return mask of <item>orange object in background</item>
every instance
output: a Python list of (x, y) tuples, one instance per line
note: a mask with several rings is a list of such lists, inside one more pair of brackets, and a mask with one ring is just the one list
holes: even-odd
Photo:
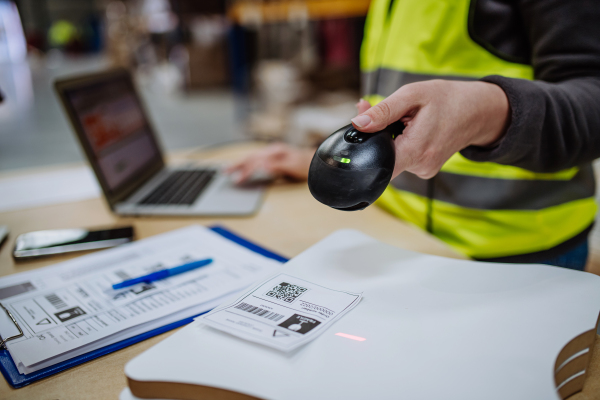
[(237, 2), (229, 9), (229, 17), (237, 23), (242, 23), (250, 18), (251, 20), (258, 14), (263, 22), (287, 21), (296, 12), (306, 12), (309, 19), (323, 19), (346, 18), (365, 16), (368, 10), (370, 4), (370, 0), (308, 0), (304, 1), (284, 1), (272, 2), (260, 4), (242, 1)]

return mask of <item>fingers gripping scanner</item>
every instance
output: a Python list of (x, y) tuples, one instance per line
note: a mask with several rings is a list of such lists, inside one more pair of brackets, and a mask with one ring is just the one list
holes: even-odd
[(313, 157), (309, 170), (308, 181), (309, 189), (314, 198), (320, 202), (335, 209), (346, 211), (362, 210), (374, 202), (384, 191), (391, 179), (395, 164), (395, 152), (394, 139), (404, 131), (404, 122), (398, 121), (375, 133), (365, 133), (358, 130), (350, 124), (338, 130), (328, 137), (319, 147)]

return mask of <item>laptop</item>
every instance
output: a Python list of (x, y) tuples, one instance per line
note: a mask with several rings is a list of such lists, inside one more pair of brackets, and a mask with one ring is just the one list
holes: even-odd
[(147, 117), (129, 72), (123, 68), (94, 74), (55, 81), (55, 87), (72, 125), (99, 182), (110, 208), (118, 215), (177, 215), (240, 216), (253, 214), (260, 205), (264, 191), (259, 187), (239, 187), (217, 166), (176, 168), (167, 166), (155, 134)]

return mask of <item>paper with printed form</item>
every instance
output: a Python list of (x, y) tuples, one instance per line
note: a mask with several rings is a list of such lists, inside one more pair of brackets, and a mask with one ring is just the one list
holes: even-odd
[[(251, 251), (228, 240), (208, 229), (198, 226), (197, 225), (142, 240), (123, 246), (74, 259), (48, 268), (10, 276), (0, 279), (0, 297), (2, 303), (13, 315), (25, 333), (25, 337), (7, 342), (7, 347), (20, 373), (29, 373), (52, 364), (57, 359), (62, 360), (82, 354), (78, 349), (93, 350), (95, 343), (103, 345), (125, 339), (120, 332), (131, 332), (130, 337), (137, 333), (134, 328), (162, 319), (168, 320), (174, 314), (192, 308), (196, 314), (207, 311), (217, 305), (216, 300), (246, 288), (265, 276), (273, 273), (280, 263)], [(159, 269), (168, 268), (211, 257), (214, 262), (208, 266), (152, 283), (143, 283), (116, 291), (111, 286), (126, 279), (144, 275)], [(4, 337), (13, 333), (13, 327), (1, 320), (0, 333)]]
[(283, 351), (290, 351), (314, 339), (322, 333), (335, 321), (354, 308), (362, 297), (362, 293), (353, 293), (331, 289), (285, 274), (279, 274), (252, 288), (232, 303), (218, 308), (200, 318), (201, 321), (210, 326), (247, 340), (255, 342)]

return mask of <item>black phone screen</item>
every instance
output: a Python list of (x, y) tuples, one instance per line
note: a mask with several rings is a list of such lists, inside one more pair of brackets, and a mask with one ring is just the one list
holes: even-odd
[(112, 247), (132, 241), (134, 238), (134, 231), (133, 227), (119, 227), (117, 228), (101, 230), (73, 229), (52, 230), (32, 232), (20, 235), (16, 240), (13, 256), (17, 259), (36, 257), (71, 252), (106, 248)]

